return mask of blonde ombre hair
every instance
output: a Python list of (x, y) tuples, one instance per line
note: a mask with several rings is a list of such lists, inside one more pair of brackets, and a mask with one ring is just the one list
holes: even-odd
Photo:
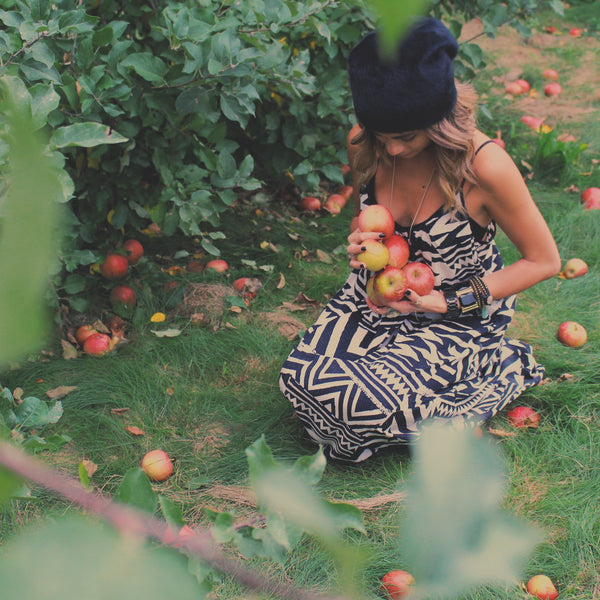
[[(427, 135), (434, 145), (434, 153), (440, 186), (446, 199), (445, 205), (448, 210), (452, 211), (457, 209), (456, 196), (464, 182), (475, 183), (476, 179), (472, 165), (475, 150), (473, 140), (476, 129), (476, 121), (475, 114), (477, 102), (477, 94), (471, 85), (457, 82), (457, 102), (451, 113), (440, 121), (425, 129)], [(349, 141), (356, 149), (350, 157), (351, 166), (359, 175), (358, 185), (364, 184), (374, 177), (380, 161), (390, 164), (390, 158), (383, 146), (376, 138), (376, 133), (364, 128)]]

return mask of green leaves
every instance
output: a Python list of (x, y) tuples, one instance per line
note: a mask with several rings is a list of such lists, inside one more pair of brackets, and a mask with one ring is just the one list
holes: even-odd
[(147, 600), (201, 600), (204, 596), (193, 577), (189, 574), (185, 563), (172, 551), (148, 548), (141, 541), (131, 537), (121, 537), (109, 528), (93, 521), (70, 517), (52, 522), (17, 537), (4, 545), (0, 565), (0, 576), (3, 600), (21, 600), (26, 597), (41, 600), (82, 600), (98, 600), (143, 598)]
[(491, 440), (476, 437), (471, 431), (459, 431), (439, 423), (424, 430), (422, 439), (417, 443), (414, 457), (415, 469), (407, 485), (406, 512), (403, 519), (401, 546), (408, 570), (412, 573), (423, 597), (454, 598), (473, 586), (489, 584), (512, 584), (519, 577), (519, 572), (539, 538), (539, 534), (528, 524), (507, 514), (501, 508), (506, 477), (502, 460)]
[(55, 130), (50, 140), (50, 148), (62, 148), (70, 146), (86, 147), (87, 148), (103, 144), (116, 144), (125, 142), (128, 139), (108, 127), (100, 123), (86, 122), (88, 123), (77, 123), (72, 125), (61, 127)]

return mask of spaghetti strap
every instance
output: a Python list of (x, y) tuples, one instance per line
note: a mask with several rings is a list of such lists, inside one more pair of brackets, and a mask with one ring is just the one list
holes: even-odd
[(475, 150), (474, 156), (476, 156), (480, 151), (483, 147), (490, 143), (495, 143), (494, 140), (490, 139), (485, 141)]

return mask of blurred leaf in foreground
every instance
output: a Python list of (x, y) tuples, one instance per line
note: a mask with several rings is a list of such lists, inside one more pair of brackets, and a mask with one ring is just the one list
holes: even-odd
[(47, 146), (35, 130), (29, 103), (24, 101), (24, 86), (16, 77), (0, 77), (0, 138), (1, 154), (8, 159), (0, 166), (3, 186), (0, 190), (0, 305), (0, 366), (37, 348), (41, 343), (46, 322), (44, 294), (50, 270), (57, 246), (56, 216), (57, 210), (56, 199), (60, 194), (60, 168), (53, 156), (47, 152)]
[(187, 569), (187, 562), (167, 548), (151, 549), (136, 538), (120, 536), (109, 527), (77, 517), (58, 520), (30, 530), (7, 542), (0, 551), (0, 577), (3, 600), (22, 600), (26, 598), (41, 600), (124, 600), (142, 599), (147, 600), (200, 600), (205, 596)]
[(497, 445), (487, 437), (477, 438), (472, 431), (461, 431), (439, 424), (425, 428), (421, 440), (415, 445), (414, 460), (414, 471), (407, 484), (406, 511), (402, 531), (401, 547), (407, 570), (415, 577), (420, 597), (453, 598), (475, 586), (489, 584), (514, 584), (519, 578), (521, 568), (541, 536), (534, 527), (501, 509), (507, 477)]

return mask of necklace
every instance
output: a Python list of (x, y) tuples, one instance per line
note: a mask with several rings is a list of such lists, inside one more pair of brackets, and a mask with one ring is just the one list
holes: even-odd
[[(413, 217), (409, 229), (408, 238), (410, 241), (412, 234), (412, 230), (426, 197), (432, 181), (435, 170), (435, 166), (433, 168), (426, 186)], [(391, 188), (389, 206), (391, 212), (394, 189), (395, 171), (396, 163), (396, 159), (395, 155), (393, 159)]]

